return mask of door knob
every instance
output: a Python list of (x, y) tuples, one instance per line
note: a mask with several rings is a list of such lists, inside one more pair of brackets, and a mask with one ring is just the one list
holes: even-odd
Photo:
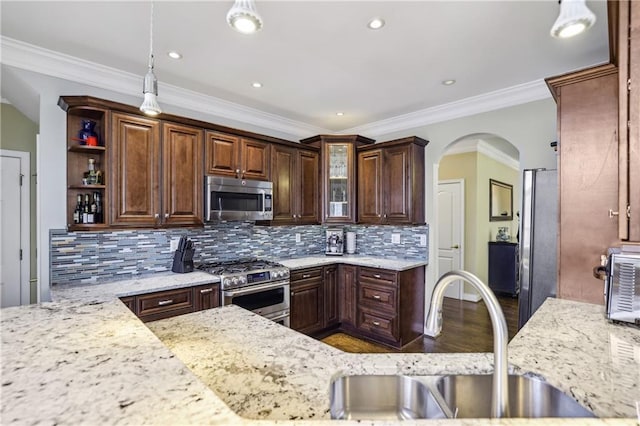
[(453, 249), (459, 249), (459, 245), (455, 245), (450, 247)]

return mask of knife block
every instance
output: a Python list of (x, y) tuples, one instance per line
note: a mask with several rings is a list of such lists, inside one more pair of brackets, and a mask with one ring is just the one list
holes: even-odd
[(184, 251), (180, 250), (176, 250), (174, 254), (172, 269), (172, 272), (179, 273), (188, 273), (194, 271), (194, 265), (193, 261), (194, 249), (184, 249)]

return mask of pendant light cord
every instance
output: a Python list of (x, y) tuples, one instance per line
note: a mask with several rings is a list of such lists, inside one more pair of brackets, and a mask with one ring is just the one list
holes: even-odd
[(153, 61), (154, 57), (153, 52), (153, 27), (154, 7), (154, 3), (152, 0), (151, 4), (150, 15), (150, 45), (149, 64), (149, 68), (153, 69)]

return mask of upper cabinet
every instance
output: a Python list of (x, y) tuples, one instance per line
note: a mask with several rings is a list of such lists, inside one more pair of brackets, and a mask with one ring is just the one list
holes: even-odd
[(203, 174), (202, 170), (203, 130), (173, 123), (169, 123), (125, 113), (112, 113), (112, 143), (111, 158), (113, 182), (112, 187), (112, 226), (152, 227), (191, 226), (201, 226), (203, 210)]
[(225, 176), (242, 179), (269, 180), (270, 176), (270, 144), (265, 142), (223, 133), (209, 131), (206, 135), (205, 170), (207, 174)]
[(110, 116), (108, 110), (96, 104), (82, 102), (76, 98), (60, 98), (59, 106), (67, 112), (67, 226), (70, 231), (105, 229), (109, 221), (108, 212), (104, 210), (104, 206), (108, 205), (107, 178), (110, 178), (105, 171), (109, 146), (107, 134)]
[(274, 144), (272, 148), (271, 169), (271, 176), (273, 183), (274, 200), (273, 211), (274, 217), (272, 223), (277, 224), (313, 224), (318, 223), (318, 213), (319, 203), (318, 190), (319, 168), (319, 156), (318, 152), (287, 146)]
[(359, 146), (373, 144), (374, 140), (356, 135), (320, 135), (300, 141), (301, 143), (319, 147), (321, 151), (321, 184), (320, 188), (321, 198), (321, 223), (356, 223), (356, 150)]
[(617, 208), (619, 224), (619, 239), (640, 242), (640, 4), (634, 1), (622, 0), (617, 2), (618, 8), (617, 60), (618, 64), (619, 94), (619, 140), (619, 203)]
[(424, 191), (424, 173), (425, 147), (429, 141), (416, 137), (410, 137), (377, 144), (373, 146), (360, 148), (358, 154), (358, 222), (369, 224), (424, 224), (425, 220)]

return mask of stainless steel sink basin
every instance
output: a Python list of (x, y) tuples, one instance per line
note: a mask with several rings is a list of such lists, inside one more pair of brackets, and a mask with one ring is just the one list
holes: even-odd
[[(591, 412), (580, 405), (573, 399), (558, 389), (539, 379), (515, 375), (510, 375), (508, 388), (509, 406), (509, 417), (522, 418), (563, 417), (595, 417)], [(455, 414), (457, 418), (490, 418), (493, 375), (454, 375), (440, 377), (436, 382), (436, 389), (442, 396), (444, 401)]]
[[(358, 376), (341, 376), (334, 379), (330, 386), (330, 411), (332, 419), (371, 420), (385, 420), (459, 418), (491, 418), (492, 375), (409, 376), (397, 375), (360, 375)], [(509, 375), (508, 389), (509, 409), (509, 417), (518, 418), (572, 417), (595, 417), (592, 413), (558, 389), (538, 378), (525, 376)]]
[(330, 411), (332, 419), (371, 420), (391, 420), (437, 418), (446, 418), (444, 413), (425, 384), (408, 376), (382, 375), (363, 375), (359, 376), (342, 376), (333, 380), (330, 386)]

